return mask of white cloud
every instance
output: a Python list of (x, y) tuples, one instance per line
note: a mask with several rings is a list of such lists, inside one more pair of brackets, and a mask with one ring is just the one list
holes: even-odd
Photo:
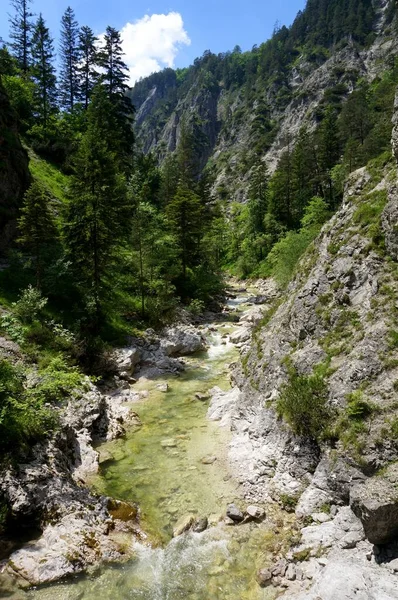
[(133, 23), (128, 23), (121, 29), (122, 47), (125, 54), (124, 59), (130, 70), (130, 83), (132, 84), (140, 78), (147, 76), (166, 67), (173, 67), (177, 53), (182, 45), (190, 45), (191, 41), (184, 27), (183, 19), (179, 13), (171, 12), (167, 14), (159, 14), (147, 15)]

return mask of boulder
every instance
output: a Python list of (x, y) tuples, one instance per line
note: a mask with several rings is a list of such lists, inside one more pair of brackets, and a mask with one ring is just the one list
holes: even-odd
[(233, 503), (228, 505), (226, 513), (227, 517), (231, 519), (232, 521), (237, 522), (241, 522), (244, 520), (244, 516), (241, 510)]
[(255, 506), (253, 505), (249, 505), (246, 509), (246, 514), (251, 518), (259, 520), (264, 518), (265, 516), (265, 510), (260, 507)]
[(374, 477), (369, 479), (363, 484), (356, 485), (350, 492), (350, 505), (352, 510), (361, 521), (363, 525), (366, 537), (372, 544), (384, 544), (394, 539), (398, 534), (398, 491), (396, 487), (387, 480), (380, 477)]
[(196, 519), (192, 527), (192, 531), (197, 532), (195, 533), (200, 533), (206, 530), (208, 526), (208, 518), (206, 517), (202, 517), (197, 519)]
[(270, 585), (272, 581), (272, 575), (271, 570), (263, 568), (265, 569), (260, 569), (257, 573), (256, 579), (258, 583), (261, 587), (266, 587)]
[(177, 537), (181, 535), (190, 529), (195, 521), (195, 516), (191, 514), (189, 514), (179, 519), (173, 530), (173, 537)]
[(161, 383), (156, 386), (156, 389), (161, 392), (166, 393), (170, 390), (169, 389), (168, 383)]
[(185, 326), (187, 327), (172, 327), (165, 330), (164, 337), (161, 341), (161, 347), (166, 356), (182, 356), (191, 354), (205, 349), (206, 345), (204, 337), (200, 334), (192, 327)]
[(123, 348), (116, 351), (114, 355), (117, 368), (120, 377), (129, 379), (133, 373), (137, 364), (140, 362), (141, 356), (141, 351), (137, 348)]

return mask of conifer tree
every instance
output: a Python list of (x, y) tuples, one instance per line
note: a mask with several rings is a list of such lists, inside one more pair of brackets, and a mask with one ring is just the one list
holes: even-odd
[(198, 257), (199, 247), (202, 231), (202, 219), (203, 211), (199, 196), (189, 189), (185, 183), (181, 182), (173, 199), (166, 207), (166, 214), (172, 230), (177, 239), (180, 250), (183, 274), (184, 280), (187, 275), (187, 268), (195, 265)]
[(73, 9), (69, 6), (62, 17), (60, 37), (61, 37), (60, 46), (61, 69), (60, 70), (60, 100), (61, 106), (69, 112), (73, 112), (74, 106), (77, 100), (79, 91), (79, 77), (78, 70), (80, 58), (79, 45), (79, 30)]
[(32, 54), (33, 62), (31, 72), (33, 80), (36, 84), (35, 103), (36, 112), (42, 125), (46, 127), (50, 116), (56, 111), (57, 105), (56, 74), (55, 76), (53, 41), (43, 18), (40, 14), (33, 33), (32, 42)]
[(72, 182), (64, 232), (66, 249), (71, 262), (77, 286), (86, 301), (86, 307), (91, 317), (89, 325), (93, 333), (98, 333), (104, 302), (109, 296), (117, 269), (119, 256), (118, 249), (122, 244), (129, 229), (129, 214), (126, 185), (123, 177), (117, 170), (118, 163), (114, 154), (109, 148), (98, 121), (97, 112), (103, 112), (110, 103), (99, 88), (94, 95), (88, 109), (88, 123), (87, 130), (81, 142), (75, 161), (75, 172)]
[(18, 221), (18, 226), (20, 234), (19, 242), (31, 252), (34, 259), (36, 278), (36, 283), (37, 289), (41, 287), (45, 255), (49, 245), (56, 237), (57, 233), (55, 222), (50, 207), (50, 198), (47, 192), (39, 182), (34, 181), (25, 194), (20, 217)]
[(127, 81), (129, 77), (127, 65), (123, 61), (123, 52), (121, 46), (121, 37), (119, 32), (115, 29), (108, 26), (104, 38), (104, 44), (99, 54), (99, 64), (103, 72), (101, 78), (101, 82), (113, 107), (114, 127), (116, 131), (117, 147), (114, 146), (121, 164), (126, 172), (130, 171), (132, 166), (132, 152), (134, 141), (133, 124), (134, 108), (129, 98), (126, 94), (128, 89)]
[(79, 36), (79, 44), (80, 64), (79, 68), (80, 80), (80, 97), (83, 104), (86, 109), (88, 108), (89, 101), (92, 95), (94, 87), (98, 81), (98, 71), (97, 73), (98, 60), (97, 39), (90, 27), (84, 26), (80, 29)]
[(99, 63), (104, 71), (102, 79), (103, 84), (107, 90), (110, 101), (116, 98), (123, 98), (128, 88), (127, 82), (129, 78), (127, 66), (123, 60), (123, 51), (121, 47), (121, 38), (120, 33), (114, 28), (107, 26), (104, 38), (104, 44), (100, 52), (99, 59)]
[(32, 40), (33, 24), (32, 20), (33, 14), (30, 10), (31, 0), (11, 0), (11, 5), (14, 10), (14, 15), (10, 17), (10, 37), (12, 41), (10, 45), (13, 56), (16, 58), (21, 69), (26, 74), (29, 69), (31, 61), (30, 53), (32, 44)]

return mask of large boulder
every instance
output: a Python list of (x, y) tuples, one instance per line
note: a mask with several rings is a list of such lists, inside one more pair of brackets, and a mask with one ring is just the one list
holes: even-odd
[(384, 544), (392, 540), (398, 536), (398, 489), (389, 481), (381, 477), (374, 477), (367, 480), (365, 483), (354, 486), (350, 492), (350, 504), (352, 510), (362, 522), (367, 539), (374, 544)]
[(192, 354), (198, 351), (205, 349), (206, 345), (205, 339), (192, 327), (188, 326), (182, 327), (172, 327), (165, 330), (164, 337), (161, 341), (161, 347), (166, 356), (182, 356)]

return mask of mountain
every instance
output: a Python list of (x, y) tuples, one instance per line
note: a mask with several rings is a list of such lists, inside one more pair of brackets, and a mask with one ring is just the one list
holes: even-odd
[(320, 124), (323, 107), (331, 102), (340, 107), (352, 92), (365, 82), (371, 83), (392, 64), (398, 52), (395, 21), (395, 2), (387, 0), (336, 0), (329, 2), (322, 0), (309, 0), (304, 11), (299, 13), (292, 26), (278, 29), (269, 41), (244, 53), (237, 47), (231, 52), (215, 55), (208, 50), (187, 69), (166, 69), (138, 82), (131, 91), (131, 98), (136, 108), (136, 131), (139, 144), (145, 153), (152, 151), (162, 162), (167, 154), (175, 151), (180, 137), (181, 123), (188, 122), (200, 137), (200, 163), (202, 168), (207, 165), (213, 175), (212, 193), (215, 198), (246, 201), (252, 165), (261, 157), (273, 172), (284, 151), (294, 145), (299, 131), (305, 125), (312, 131)]

